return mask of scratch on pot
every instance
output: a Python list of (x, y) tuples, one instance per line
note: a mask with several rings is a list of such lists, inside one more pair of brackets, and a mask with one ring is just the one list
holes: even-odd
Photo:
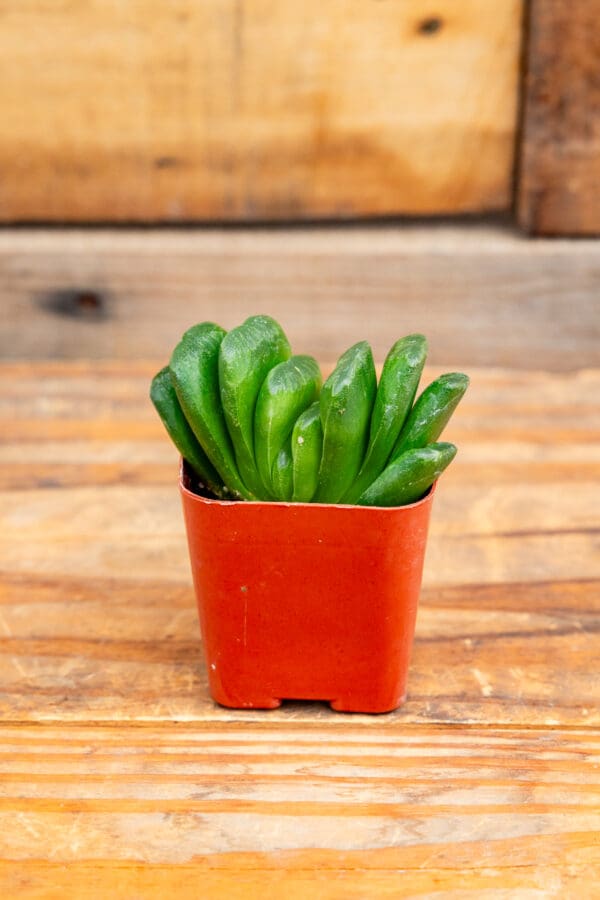
[(481, 692), (484, 697), (488, 697), (493, 694), (493, 689), (489, 682), (487, 678), (479, 669), (473, 668), (471, 672), (481, 688)]
[(248, 607), (248, 601), (247, 588), (244, 592), (244, 608), (243, 631), (243, 647), (246, 648), (247, 644), (247, 629)]

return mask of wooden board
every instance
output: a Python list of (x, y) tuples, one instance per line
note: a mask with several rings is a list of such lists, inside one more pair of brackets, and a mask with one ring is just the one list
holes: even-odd
[(250, 230), (241, 229), (166, 231), (5, 231), (0, 237), (0, 356), (17, 358), (78, 357), (166, 358), (186, 327), (202, 319), (216, 320), (229, 328), (256, 312), (270, 313), (281, 320), (298, 352), (307, 352), (331, 361), (356, 341), (367, 337), (381, 360), (396, 337), (412, 331), (427, 331), (433, 363), (458, 368), (476, 365), (572, 369), (599, 364), (600, 243), (593, 241), (530, 241), (494, 225), (409, 227), (329, 228)]
[(9, 0), (3, 3), (0, 43), (0, 221), (154, 221), (294, 219), (412, 213), (449, 213), (503, 209), (510, 207), (517, 102), (522, 0), (436, 0), (393, 0), (375, 4), (352, 0), (277, 0), (185, 0), (106, 4), (95, 0), (52, 4), (39, 0)]
[(361, 727), (346, 719), (335, 727), (256, 724), (224, 728), (172, 725), (140, 729), (5, 727), (0, 730), (0, 829), (4, 837), (0, 879), (3, 896), (14, 898), (164, 897), (174, 890), (177, 897), (235, 900), (252, 896), (365, 900), (374, 897), (482, 898), (595, 896), (600, 855), (596, 833), (600, 827), (599, 734), (585, 729), (418, 728), (398, 724)]
[(549, 0), (531, 0), (529, 7), (528, 43), (518, 198), (519, 219), (525, 230), (537, 234), (600, 234), (600, 81), (599, 77), (600, 35), (597, 27), (600, 16), (600, 0), (573, 0), (567, 4)]
[(396, 713), (375, 717), (336, 714), (320, 703), (289, 703), (271, 713), (217, 709), (208, 697), (176, 481), (176, 457), (147, 399), (147, 385), (157, 363), (124, 361), (14, 362), (0, 367), (0, 895), (18, 900), (78, 898), (197, 898), (227, 900), (250, 897), (332, 900), (409, 896), (459, 898), (594, 896), (600, 876), (600, 687), (597, 670), (600, 576), (597, 511), (600, 505), (600, 369), (566, 373), (472, 369), (472, 386), (447, 432), (461, 447), (436, 496), (406, 705)]

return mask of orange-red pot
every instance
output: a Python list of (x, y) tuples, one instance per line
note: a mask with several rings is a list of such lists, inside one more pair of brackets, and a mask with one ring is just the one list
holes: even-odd
[(393, 508), (210, 500), (193, 492), (182, 468), (181, 491), (211, 694), (220, 705), (238, 708), (275, 708), (285, 699), (327, 700), (335, 710), (370, 713), (390, 712), (404, 702), (433, 491), (416, 504)]

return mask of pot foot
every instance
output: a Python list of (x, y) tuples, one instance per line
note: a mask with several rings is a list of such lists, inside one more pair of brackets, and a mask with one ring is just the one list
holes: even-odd
[(248, 701), (243, 703), (243, 708), (270, 709), (274, 709), (278, 708), (282, 705), (282, 701), (280, 699), (270, 698), (269, 699)]
[(272, 698), (261, 698), (238, 700), (220, 695), (213, 697), (219, 705), (229, 708), (238, 709), (264, 709), (266, 710), (275, 709), (281, 706), (282, 702), (280, 699)]
[(361, 701), (360, 698), (341, 698), (330, 701), (330, 706), (334, 711), (364, 714), (385, 714), (393, 711), (402, 705), (405, 699), (405, 695), (396, 700), (378, 703), (372, 699)]

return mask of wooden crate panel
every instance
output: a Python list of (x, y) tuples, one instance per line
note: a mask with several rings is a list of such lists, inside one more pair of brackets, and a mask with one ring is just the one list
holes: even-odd
[(531, 0), (529, 12), (529, 31), (518, 207), (520, 222), (528, 232), (539, 234), (600, 234), (600, 33), (598, 26), (600, 15), (600, 0), (574, 0), (568, 3)]
[(6, 230), (0, 237), (0, 356), (6, 358), (166, 358), (186, 327), (200, 320), (214, 320), (228, 329), (255, 313), (269, 313), (281, 321), (296, 351), (313, 354), (331, 363), (352, 343), (368, 338), (378, 359), (383, 360), (393, 340), (403, 334), (426, 331), (429, 339), (431, 363), (460, 368), (476, 365), (573, 369), (596, 364), (600, 342), (598, 296), (600, 289), (600, 243), (596, 241), (530, 241), (500, 228), (478, 225), (459, 227), (440, 226), (280, 229), (214, 229), (135, 231), (121, 229), (56, 231)]
[(0, 221), (151, 221), (292, 219), (410, 213), (449, 213), (503, 209), (510, 205), (517, 94), (522, 0), (437, 0), (388, 0), (378, 3), (355, 0), (181, 0), (107, 4), (98, 0), (50, 3), (45, 0), (5, 0), (0, 33)]

